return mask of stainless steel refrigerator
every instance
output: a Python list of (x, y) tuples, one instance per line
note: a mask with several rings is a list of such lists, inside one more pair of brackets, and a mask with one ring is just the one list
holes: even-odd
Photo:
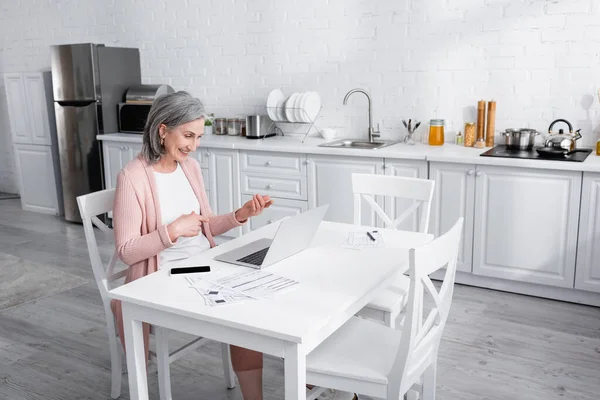
[(99, 44), (79, 44), (51, 46), (51, 59), (53, 94), (56, 122), (65, 221), (82, 222), (75, 197), (103, 189), (104, 184), (101, 148), (95, 136), (104, 133), (118, 132), (117, 107), (129, 85), (141, 84), (140, 58), (138, 49), (109, 47)]

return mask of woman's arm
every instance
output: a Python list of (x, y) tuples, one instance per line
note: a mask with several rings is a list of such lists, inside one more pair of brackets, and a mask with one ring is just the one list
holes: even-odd
[(132, 265), (155, 256), (161, 251), (173, 245), (167, 229), (167, 224), (152, 232), (144, 235), (141, 234), (142, 221), (142, 207), (131, 182), (125, 171), (121, 171), (118, 176), (113, 209), (113, 224), (115, 236), (115, 242), (118, 256), (126, 265)]

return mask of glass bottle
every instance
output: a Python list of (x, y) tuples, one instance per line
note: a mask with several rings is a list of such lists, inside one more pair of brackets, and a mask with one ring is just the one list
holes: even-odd
[(456, 136), (456, 145), (463, 145), (464, 141), (463, 139), (464, 139), (460, 131), (459, 131)]
[(596, 154), (600, 156), (600, 139), (598, 139), (596, 147)]
[(444, 119), (430, 119), (429, 139), (428, 143), (432, 146), (439, 146), (444, 144)]

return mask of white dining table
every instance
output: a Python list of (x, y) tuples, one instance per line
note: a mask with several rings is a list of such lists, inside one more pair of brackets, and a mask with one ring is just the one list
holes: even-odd
[[(306, 371), (306, 356), (369, 302), (378, 291), (388, 286), (398, 275), (408, 270), (408, 249), (432, 240), (434, 235), (377, 228), (383, 237), (385, 247), (356, 250), (342, 247), (350, 232), (366, 232), (368, 228), (356, 225), (323, 221), (320, 226), (309, 248), (268, 267), (269, 272), (294, 280), (299, 283), (269, 298), (254, 299), (226, 305), (208, 306), (198, 292), (192, 288), (186, 278), (180, 275), (170, 276), (166, 268), (110, 291), (108, 296), (122, 301), (130, 394), (131, 399), (148, 400), (148, 390), (142, 326), (143, 322), (225, 343), (247, 348), (284, 359), (285, 399), (294, 400), (305, 399)], [(182, 265), (209, 265), (212, 271), (232, 272), (253, 271), (248, 268), (215, 261), (214, 256), (263, 237), (273, 237), (280, 222), (275, 222), (213, 248), (177, 264)]]

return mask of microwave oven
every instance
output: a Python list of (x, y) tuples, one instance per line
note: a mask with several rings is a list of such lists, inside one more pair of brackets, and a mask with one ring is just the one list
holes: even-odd
[(147, 118), (153, 104), (127, 103), (120, 103), (118, 106), (118, 124), (120, 132), (143, 134)]

